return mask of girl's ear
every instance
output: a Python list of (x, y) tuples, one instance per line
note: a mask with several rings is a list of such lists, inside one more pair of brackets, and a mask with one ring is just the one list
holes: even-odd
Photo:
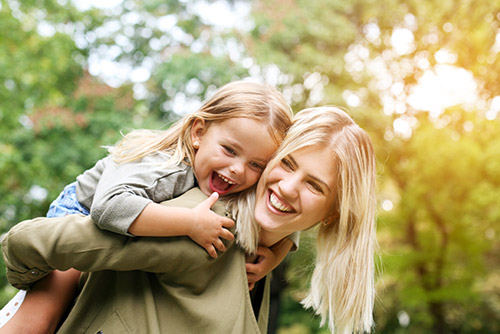
[(205, 120), (201, 119), (202, 118), (198, 118), (193, 121), (193, 123), (191, 127), (191, 140), (196, 150), (198, 148), (204, 134), (206, 130), (206, 127)]

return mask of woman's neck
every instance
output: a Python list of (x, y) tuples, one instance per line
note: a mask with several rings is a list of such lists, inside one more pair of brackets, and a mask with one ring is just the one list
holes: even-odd
[(288, 235), (287, 233), (266, 231), (262, 229), (260, 229), (259, 236), (259, 245), (266, 247), (269, 247), (281, 240)]

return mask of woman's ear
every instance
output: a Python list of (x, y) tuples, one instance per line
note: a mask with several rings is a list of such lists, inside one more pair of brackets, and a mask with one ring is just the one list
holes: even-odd
[(191, 140), (195, 149), (198, 149), (201, 142), (203, 136), (206, 130), (206, 127), (205, 120), (201, 119), (202, 118), (198, 118), (193, 121), (193, 123), (191, 127)]
[(334, 210), (332, 210), (325, 219), (321, 221), (322, 225), (326, 226), (331, 224), (339, 219), (339, 213)]

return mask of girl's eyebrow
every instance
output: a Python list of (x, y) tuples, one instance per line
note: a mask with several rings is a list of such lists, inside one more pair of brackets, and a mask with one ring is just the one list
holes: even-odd
[[(308, 173), (307, 176), (324, 186), (328, 191), (329, 192), (331, 192), (331, 190), (328, 184), (318, 177), (312, 174)], [(292, 154), (289, 154), (288, 157), (290, 160), (293, 166), (296, 168), (300, 167), (296, 161), (293, 157)]]
[(261, 164), (267, 165), (271, 158), (267, 159), (265, 159), (255, 158), (254, 161), (258, 163), (263, 163)]
[[(226, 139), (229, 144), (230, 145), (238, 151), (242, 151), (244, 150), (243, 148), (238, 142), (231, 138), (228, 138)], [(254, 159), (256, 162), (266, 164), (268, 163), (269, 159), (265, 160), (266, 159)]]
[(224, 137), (222, 138), (222, 142), (224, 142), (225, 140), (226, 144), (227, 144), (231, 146), (235, 149), (240, 151), (242, 150), (242, 146), (233, 138), (229, 136), (230, 137)]

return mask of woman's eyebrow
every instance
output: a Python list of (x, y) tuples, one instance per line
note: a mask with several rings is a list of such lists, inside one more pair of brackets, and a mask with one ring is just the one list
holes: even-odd
[[(312, 179), (321, 184), (329, 191), (327, 192), (331, 192), (331, 190), (328, 184), (318, 177), (310, 173), (306, 174)], [(300, 167), (296, 161), (290, 153), (288, 156), (293, 166), (297, 168)]]
[(310, 177), (316, 181), (321, 184), (326, 188), (329, 193), (331, 192), (331, 190), (327, 183), (323, 181), (319, 178), (311, 174), (309, 174), (309, 178)]

